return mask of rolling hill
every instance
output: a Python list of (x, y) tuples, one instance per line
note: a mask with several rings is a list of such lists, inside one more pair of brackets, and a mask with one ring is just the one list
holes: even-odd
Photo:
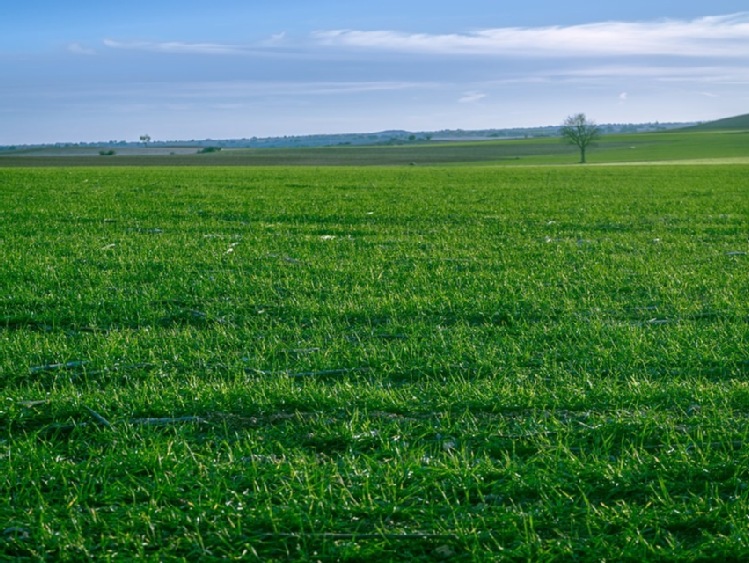
[(749, 114), (744, 114), (742, 115), (726, 118), (724, 118), (679, 129), (679, 131), (687, 132), (714, 131), (749, 130)]

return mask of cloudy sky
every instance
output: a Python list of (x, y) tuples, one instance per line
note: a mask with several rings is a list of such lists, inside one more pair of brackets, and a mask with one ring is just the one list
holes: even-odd
[(744, 0), (628, 0), (624, 2), (592, 2), (588, 0), (460, 0), (378, 0), (366, 3), (353, 0), (156, 0), (100, 1), (25, 0), (0, 3), (0, 145), (48, 142), (131, 140), (148, 133), (154, 140), (235, 138), (338, 132), (498, 128), (558, 124), (569, 114), (583, 112), (600, 123), (708, 120), (749, 112), (749, 7)]

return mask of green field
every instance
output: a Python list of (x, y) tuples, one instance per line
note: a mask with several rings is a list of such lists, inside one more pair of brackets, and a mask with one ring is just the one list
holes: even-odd
[[(685, 560), (749, 557), (749, 165), (535, 166), (0, 168), (0, 511), (0, 560), (337, 560)], [(740, 158), (743, 147), (659, 143), (638, 147), (629, 139), (590, 152), (590, 161), (624, 162), (637, 151), (667, 159)], [(204, 156), (229, 165), (232, 153)], [(567, 162), (576, 155), (566, 147), (556, 158)]]
[[(466, 142), (432, 142), (408, 144), (399, 146), (373, 146), (275, 149), (233, 149), (207, 154), (187, 154), (185, 148), (175, 148), (176, 153), (171, 156), (165, 148), (141, 149), (142, 154), (133, 153), (110, 156), (95, 156), (96, 149), (60, 148), (35, 149), (0, 152), (0, 167), (85, 166), (352, 166), (452, 165), (457, 164), (512, 165), (575, 164), (578, 160), (577, 148), (563, 143), (559, 138), (530, 138), (511, 140)], [(631, 163), (724, 161), (749, 163), (749, 132), (741, 121), (742, 128), (725, 130), (701, 129), (652, 133), (605, 135), (588, 153), (590, 163)]]

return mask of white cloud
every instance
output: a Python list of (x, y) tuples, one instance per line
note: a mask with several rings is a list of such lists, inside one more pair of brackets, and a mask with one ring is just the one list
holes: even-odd
[(564, 76), (570, 78), (585, 78), (600, 79), (623, 78), (645, 78), (660, 82), (677, 82), (681, 81), (718, 83), (727, 84), (744, 84), (749, 83), (749, 69), (743, 63), (735, 66), (718, 65), (712, 66), (683, 66), (679, 65), (669, 66), (647, 64), (645, 65), (619, 65), (591, 66), (576, 68), (565, 68), (558, 73), (551, 71), (548, 76)]
[(619, 100), (623, 102), (625, 102), (628, 98), (628, 93), (626, 92), (621, 92), (619, 95)]
[(465, 34), (411, 34), (394, 31), (331, 30), (313, 33), (313, 39), (322, 45), (352, 47), (429, 54), (543, 56), (571, 56), (651, 55), (749, 57), (749, 11), (731, 15), (706, 17), (688, 21), (668, 19), (650, 22), (606, 22), (569, 26), (556, 26), (529, 28), (518, 27), (487, 29)]
[[(481, 55), (527, 57), (612, 56), (655, 55), (681, 57), (719, 57), (736, 58), (749, 56), (749, 11), (730, 15), (705, 17), (692, 20), (678, 20), (668, 19), (646, 22), (619, 22), (613, 21), (567, 26), (491, 28), (467, 33), (440, 34), (408, 33), (393, 31), (332, 30), (313, 32), (310, 38), (313, 47), (349, 48), (422, 54), (447, 55)], [(290, 40), (284, 31), (256, 44), (235, 44), (200, 42), (126, 42), (106, 39), (103, 44), (110, 48), (181, 54), (232, 55), (255, 54), (267, 49), (300, 44)], [(69, 47), (81, 52), (86, 49), (76, 43)]]
[(97, 54), (95, 50), (88, 48), (79, 43), (76, 42), (69, 44), (67, 48), (69, 52), (79, 55), (87, 55), (89, 56)]
[[(176, 107), (194, 100), (211, 100), (220, 104), (244, 103), (271, 99), (307, 97), (343, 96), (382, 92), (394, 92), (423, 89), (436, 89), (442, 86), (435, 83), (398, 82), (360, 82), (342, 81), (338, 82), (262, 81), (236, 81), (164, 82), (131, 83), (125, 86), (119, 84), (116, 89), (106, 89), (98, 91), (85, 90), (95, 97), (112, 95), (127, 100), (135, 99), (146, 96), (153, 101), (158, 101), (163, 97)], [(82, 93), (76, 89), (69, 92), (74, 99), (80, 99)], [(193, 108), (191, 104), (185, 108)]]
[[(24, 103), (60, 108), (73, 108), (77, 111), (91, 111), (95, 108), (104, 107), (130, 112), (147, 111), (157, 107), (176, 112), (202, 111), (208, 108), (223, 110), (250, 107), (280, 108), (303, 104), (312, 105), (329, 103), (334, 106), (350, 103), (359, 103), (363, 100), (399, 99), (420, 93), (444, 90), (446, 85), (434, 82), (360, 81), (306, 81), (302, 80), (284, 81), (228, 80), (166, 81), (134, 81), (90, 84), (85, 82), (67, 85), (63, 88), (51, 89), (40, 88), (24, 96)], [(9, 91), (0, 92), (0, 112), (9, 99)]]
[(487, 97), (487, 95), (481, 92), (471, 91), (472, 92), (467, 92), (457, 101), (460, 103), (474, 103), (479, 101)]
[(110, 39), (104, 39), (103, 44), (109, 48), (146, 51), (179, 54), (231, 55), (242, 54), (247, 52), (247, 48), (239, 45), (208, 43), (163, 42), (122, 42)]
[[(338, 51), (392, 52), (431, 55), (500, 56), (518, 58), (538, 58), (543, 59), (571, 57), (656, 56), (707, 58), (718, 57), (735, 60), (749, 57), (749, 11), (735, 14), (686, 20), (667, 19), (645, 22), (622, 22), (612, 21), (566, 26), (492, 28), (465, 33), (436, 34), (393, 31), (333, 30), (314, 32), (305, 40), (291, 38), (283, 31), (258, 42), (245, 44), (176, 41), (162, 42), (103, 40), (108, 48), (191, 55), (237, 55), (286, 54), (298, 57), (318, 56)], [(82, 53), (89, 50), (78, 44), (72, 44), (69, 49)]]

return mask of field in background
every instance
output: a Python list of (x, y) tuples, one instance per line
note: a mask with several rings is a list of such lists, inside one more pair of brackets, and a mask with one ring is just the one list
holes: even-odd
[(529, 559), (692, 559), (749, 556), (749, 304), (749, 200), (746, 181), (749, 165), (716, 166), (300, 168), (81, 168), (0, 170), (0, 384), (3, 392), (0, 408), (0, 557), (57, 560), (139, 558), (157, 560), (238, 557), (266, 560)]
[[(127, 148), (112, 156), (98, 156), (97, 149), (55, 148), (0, 153), (0, 167), (19, 166), (338, 166), (373, 166), (475, 164), (506, 165), (575, 164), (578, 159), (577, 148), (563, 144), (559, 138), (467, 142), (434, 142), (387, 146), (270, 149), (234, 149), (206, 154), (197, 154), (198, 149), (174, 148)], [(701, 130), (604, 136), (588, 155), (591, 163), (640, 163), (728, 158), (745, 162), (749, 161), (749, 132), (742, 130), (708, 130)]]

